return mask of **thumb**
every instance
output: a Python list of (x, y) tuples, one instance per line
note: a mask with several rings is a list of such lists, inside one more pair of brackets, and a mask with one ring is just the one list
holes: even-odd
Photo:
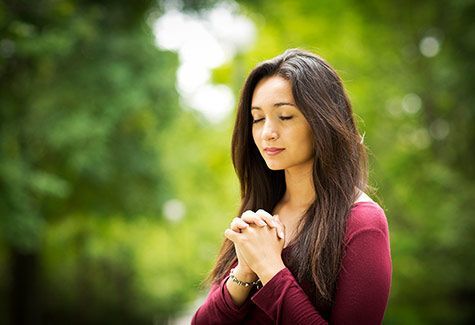
[(276, 220), (278, 224), (277, 231), (278, 235), (281, 239), (285, 239), (285, 226), (281, 221), (279, 215), (275, 214), (277, 215), (274, 215), (274, 219)]

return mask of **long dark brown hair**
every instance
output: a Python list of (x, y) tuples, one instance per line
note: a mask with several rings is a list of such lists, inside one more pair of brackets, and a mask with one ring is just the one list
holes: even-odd
[[(292, 243), (292, 260), (298, 261), (296, 277), (300, 281), (307, 279), (314, 283), (318, 294), (330, 303), (334, 300), (335, 289), (344, 250), (344, 239), (348, 214), (357, 195), (357, 189), (365, 190), (367, 180), (366, 151), (354, 122), (351, 105), (343, 87), (341, 80), (333, 68), (320, 57), (312, 53), (297, 49), (291, 49), (276, 57), (261, 63), (251, 71), (242, 89), (232, 139), (232, 160), (241, 185), (241, 204), (239, 210), (239, 216), (245, 211), (263, 209), (271, 213), (284, 194), (286, 189), (284, 170), (270, 170), (258, 150), (252, 136), (251, 102), (254, 90), (258, 82), (265, 77), (276, 76), (282, 77), (290, 82), (295, 103), (309, 123), (313, 135), (315, 154), (313, 168), (313, 182), (316, 195), (315, 199), (300, 220), (297, 233)], [(236, 260), (234, 245), (230, 240), (225, 239), (214, 267), (208, 277), (208, 282), (216, 282), (223, 278)]]

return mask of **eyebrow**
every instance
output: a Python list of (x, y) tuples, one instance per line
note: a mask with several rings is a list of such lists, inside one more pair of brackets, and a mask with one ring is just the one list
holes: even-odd
[[(283, 106), (291, 106), (296, 107), (296, 105), (292, 103), (286, 102), (280, 102), (273, 104), (274, 109), (275, 108)], [(263, 110), (260, 107), (256, 106), (252, 106), (251, 108), (251, 112), (253, 110)]]

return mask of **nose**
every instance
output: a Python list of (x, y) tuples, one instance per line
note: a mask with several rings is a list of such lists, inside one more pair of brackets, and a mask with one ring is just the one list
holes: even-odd
[(266, 119), (264, 122), (264, 123), (261, 136), (262, 136), (262, 139), (267, 141), (270, 140), (274, 140), (278, 138), (279, 137), (277, 128), (276, 127), (275, 123), (273, 123), (271, 119)]

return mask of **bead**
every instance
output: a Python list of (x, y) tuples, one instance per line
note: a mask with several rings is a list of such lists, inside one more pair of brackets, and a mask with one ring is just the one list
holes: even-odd
[(234, 274), (234, 267), (230, 272), (230, 277), (233, 282), (241, 286), (247, 287), (252, 286), (257, 286), (257, 288), (260, 288), (261, 283), (260, 279), (256, 279), (258, 280), (252, 282), (248, 282), (242, 281), (236, 278)]

